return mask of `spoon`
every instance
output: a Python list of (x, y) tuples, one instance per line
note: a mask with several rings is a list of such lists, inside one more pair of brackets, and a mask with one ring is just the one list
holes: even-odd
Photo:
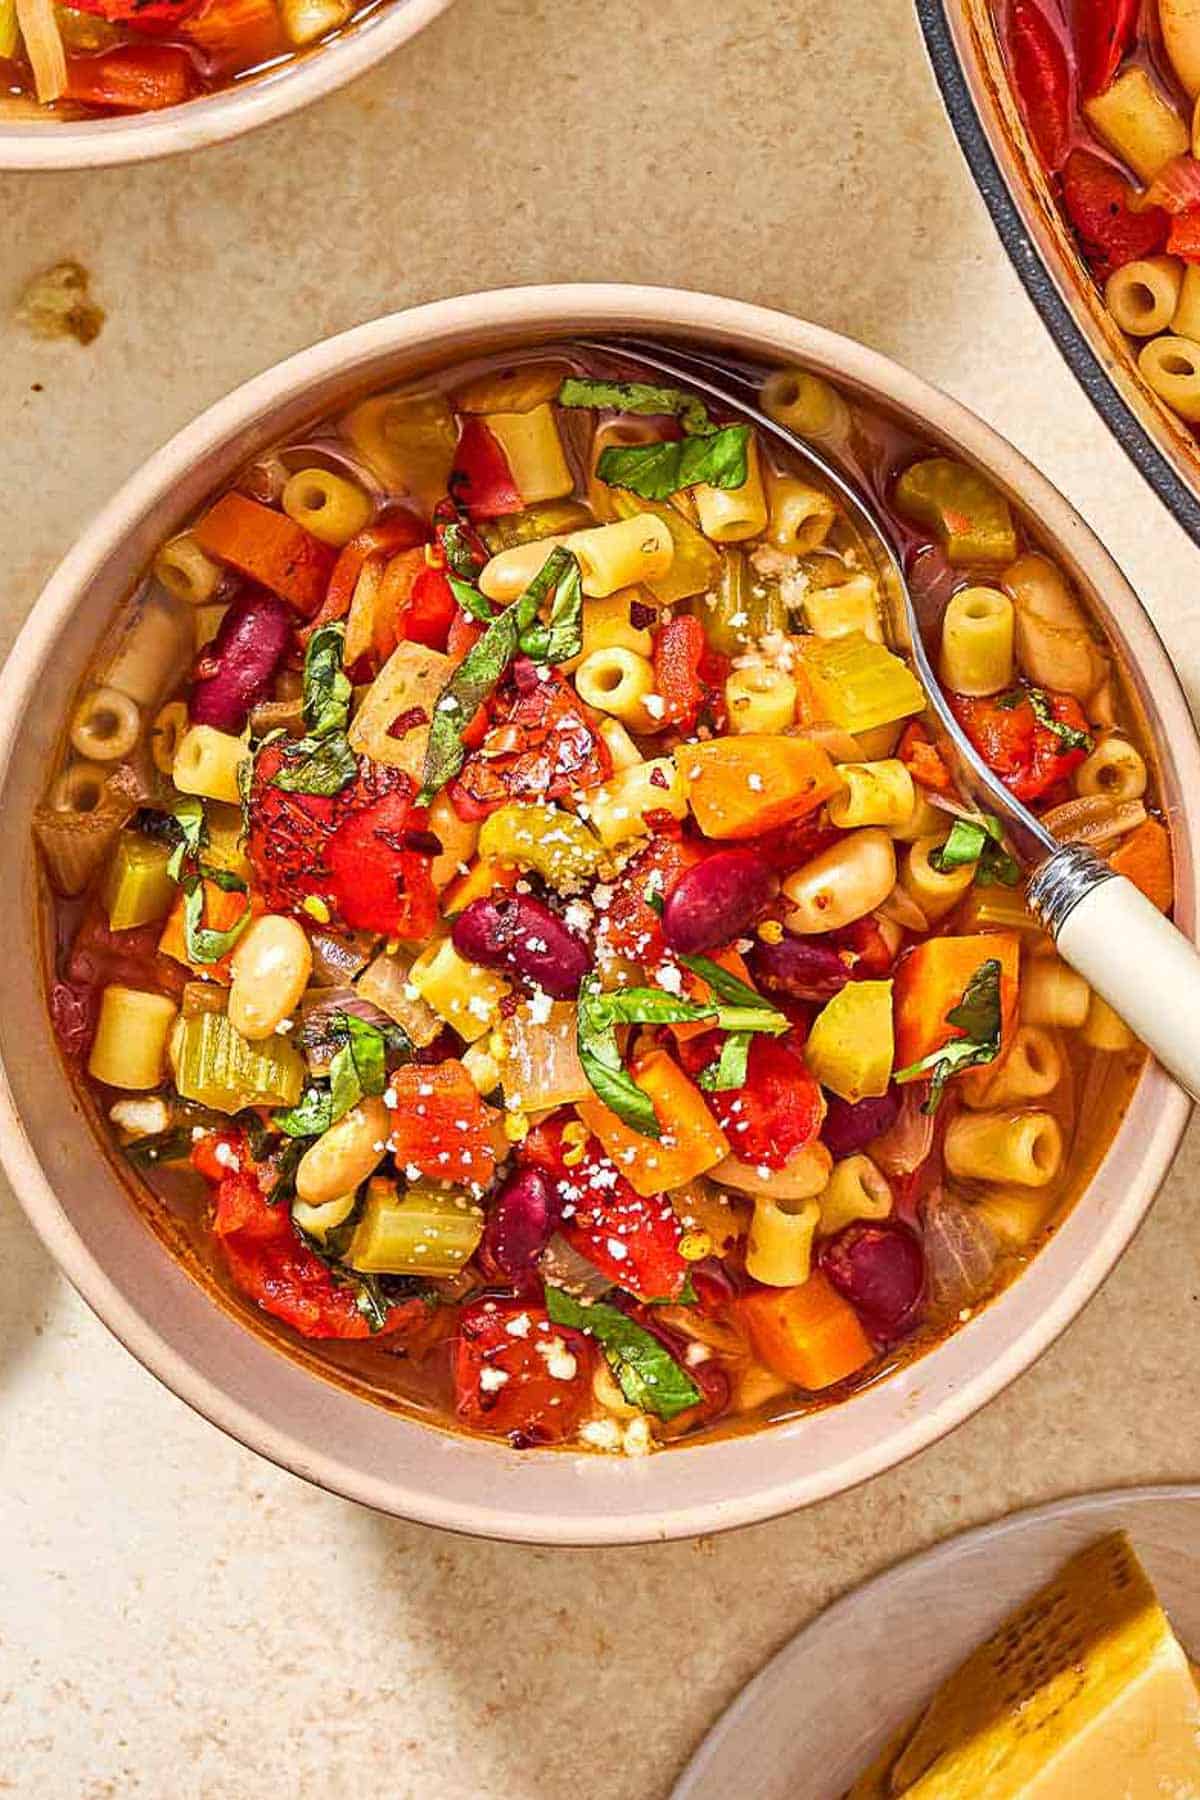
[(837, 495), (876, 561), (886, 604), (884, 626), (891, 645), (911, 658), (967, 795), (998, 817), (1016, 855), (1031, 870), (1026, 897), (1030, 911), (1051, 938), (1062, 958), (1109, 1004), (1191, 1097), (1200, 1099), (1200, 953), (1140, 890), (1086, 846), (1060, 842), (985, 764), (953, 714), (934, 668), (944, 602), (919, 604), (908, 583), (898, 553), (882, 523), (857, 489), (812, 445), (764, 413), (756, 403), (761, 377), (693, 351), (664, 353), (656, 343), (632, 339), (584, 342), (584, 347), (642, 367), (699, 393), (753, 423), (764, 436), (780, 443)]

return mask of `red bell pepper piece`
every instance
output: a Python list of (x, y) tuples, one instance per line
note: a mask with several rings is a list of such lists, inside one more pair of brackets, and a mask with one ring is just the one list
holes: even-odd
[(721, 690), (729, 667), (728, 659), (709, 650), (700, 620), (688, 614), (671, 620), (655, 633), (653, 653), (656, 691), (665, 703), (664, 722), (683, 731), (693, 728), (702, 709), (722, 700)]
[[(305, 1337), (317, 1339), (362, 1339), (372, 1335), (367, 1317), (357, 1308), (355, 1287), (337, 1284), (326, 1264), (309, 1249), (293, 1224), (286, 1204), (269, 1205), (241, 1139), (222, 1137), (238, 1160), (237, 1167), (214, 1164), (220, 1171), (212, 1230), (223, 1252), (235, 1287), (267, 1312), (282, 1320)], [(418, 1296), (392, 1307), (378, 1337), (422, 1323), (429, 1308)]]
[[(1042, 796), (1073, 772), (1088, 754), (1082, 747), (1066, 748), (1062, 736), (1038, 719), (1027, 697), (1014, 704), (1002, 704), (996, 699), (949, 696), (956, 717), (983, 758), (1018, 799), (1027, 802)], [(1088, 728), (1084, 712), (1072, 696), (1047, 692), (1045, 696), (1055, 721), (1085, 734)], [(1015, 696), (1004, 696), (1005, 703)]]
[(502, 447), (481, 418), (469, 416), (464, 422), (456, 451), (450, 479), (450, 488), (454, 499), (464, 507), (472, 521), (484, 520), (524, 510), (524, 503), (515, 483)]
[(1200, 263), (1200, 207), (1192, 207), (1172, 218), (1166, 246), (1167, 252), (1177, 256), (1189, 263)]
[(507, 802), (555, 800), (601, 784), (611, 773), (611, 756), (574, 693), (560, 675), (553, 671), (548, 677), (515, 686), (508, 697), (492, 703), (490, 725), (480, 753), (471, 755), (449, 790), (454, 808), (463, 819), (479, 819)]
[(619, 1287), (643, 1300), (676, 1299), (685, 1287), (689, 1267), (678, 1250), (683, 1229), (667, 1195), (640, 1196), (619, 1172), (595, 1138), (587, 1138), (580, 1161), (567, 1163), (561, 1121), (555, 1118), (530, 1134), (522, 1148), (521, 1163), (538, 1167), (553, 1183), (562, 1210), (557, 1229), (568, 1243)]
[[(704, 1093), (706, 1103), (728, 1139), (734, 1155), (744, 1163), (778, 1169), (818, 1136), (825, 1110), (820, 1088), (802, 1057), (785, 1043), (756, 1035), (750, 1047), (746, 1084), (740, 1088)], [(723, 1034), (713, 1031), (681, 1043), (679, 1056), (693, 1076), (719, 1056)]]
[(1075, 17), (1078, 56), (1084, 99), (1103, 93), (1111, 84), (1131, 44), (1137, 24), (1140, 0), (1076, 0)]
[[(595, 1351), (584, 1335), (552, 1324), (544, 1308), (512, 1302), (482, 1301), (462, 1310), (455, 1350), (454, 1373), (456, 1413), (468, 1428), (505, 1438), (517, 1448), (560, 1442), (574, 1434), (590, 1402)], [(574, 1359), (573, 1371), (562, 1352)]]
[(1075, 150), (1067, 157), (1062, 176), (1064, 206), (1097, 276), (1102, 279), (1126, 263), (1159, 252), (1166, 242), (1170, 225), (1169, 215), (1160, 207), (1133, 208), (1134, 191), (1113, 166), (1089, 151)]
[(408, 602), (396, 620), (397, 641), (412, 641), (441, 652), (446, 647), (452, 625), (460, 610), (444, 570), (439, 567), (428, 565), (416, 576)]
[(460, 609), (456, 612), (449, 629), (446, 646), (446, 653), (457, 664), (462, 662), (469, 651), (482, 635), (484, 628)]
[(125, 112), (151, 111), (183, 103), (199, 91), (200, 80), (188, 51), (170, 44), (142, 44), (130, 42), (89, 56), (67, 58), (67, 98), (91, 106)]
[(421, 942), (431, 934), (438, 918), (437, 894), (430, 878), (431, 857), (407, 846), (407, 834), (422, 825), (427, 814), (412, 807), (411, 794), (394, 790), (354, 814), (334, 831), (326, 851), (338, 914), (350, 928)]
[(1070, 67), (1063, 42), (1035, 0), (1012, 0), (1009, 16), (1008, 47), (1014, 84), (1032, 140), (1043, 163), (1050, 172), (1059, 172), (1069, 153), (1072, 115)]

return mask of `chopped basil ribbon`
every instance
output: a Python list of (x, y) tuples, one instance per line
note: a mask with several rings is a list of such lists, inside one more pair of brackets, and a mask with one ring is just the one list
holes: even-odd
[[(185, 952), (190, 963), (208, 965), (216, 963), (233, 948), (250, 922), (252, 910), (248, 888), (244, 880), (232, 872), (199, 864), (195, 872), (183, 874), (179, 879), (184, 892), (184, 922)], [(222, 930), (206, 927), (203, 922), (205, 880), (223, 891), (244, 894), (246, 902), (244, 909), (231, 926)]]
[(447, 580), (458, 603), (467, 614), (481, 624), (489, 625), (495, 621), (497, 614), (492, 604), (467, 580), (447, 571)]
[(169, 1128), (133, 1141), (123, 1146), (123, 1151), (128, 1161), (136, 1167), (142, 1168), (188, 1160), (194, 1145), (191, 1126)]
[(285, 760), (270, 783), (283, 791), (330, 797), (340, 792), (358, 776), (358, 760), (346, 737), (352, 688), (343, 668), (345, 626), (337, 621), (314, 632), (306, 651), (303, 680), (303, 707), (308, 734), (285, 751)]
[(170, 809), (181, 835), (168, 861), (167, 871), (172, 880), (180, 882), (185, 861), (197, 859), (207, 834), (206, 820), (202, 801), (196, 796), (185, 795), (178, 797)]
[(452, 520), (437, 527), (436, 534), (445, 559), (448, 576), (460, 577), (469, 582), (475, 581), (485, 561), (472, 545), (460, 520)]
[(596, 475), (606, 485), (623, 488), (645, 499), (663, 501), (684, 489), (701, 483), (723, 489), (737, 489), (748, 481), (750, 426), (732, 425), (703, 436), (688, 436), (671, 442), (605, 447), (597, 460)]
[(679, 388), (636, 382), (613, 382), (596, 379), (571, 377), (564, 380), (557, 396), (558, 405), (568, 408), (608, 409), (628, 414), (679, 417), (685, 431), (700, 435), (711, 432), (713, 428), (705, 404), (697, 397)]
[(291, 1138), (319, 1135), (355, 1107), (363, 1097), (382, 1095), (387, 1086), (387, 1048), (410, 1049), (406, 1035), (398, 1029), (388, 1033), (352, 1014), (338, 1013), (330, 1021), (331, 1034), (341, 1043), (330, 1064), (328, 1087), (317, 1084), (310, 1086), (296, 1106), (273, 1116), (273, 1124)]
[(750, 1032), (730, 1032), (726, 1037), (718, 1059), (704, 1068), (697, 1077), (699, 1088), (710, 1092), (725, 1091), (745, 1087), (748, 1076), (748, 1060), (751, 1038)]
[(731, 1034), (717, 1066), (728, 1076), (740, 1072), (740, 1080), (720, 1080), (721, 1087), (745, 1085), (745, 1058), (737, 1047), (729, 1051), (729, 1041), (758, 1032), (779, 1036), (790, 1029), (790, 1021), (747, 986), (704, 957), (681, 956), (677, 959), (709, 984), (713, 997), (705, 1002), (692, 1002), (657, 988), (632, 987), (603, 992), (594, 973), (582, 986), (577, 1009), (577, 1048), (584, 1073), (599, 1098), (626, 1124), (646, 1137), (659, 1138), (662, 1131), (649, 1098), (624, 1069), (615, 1033), (616, 1024), (655, 1024), (710, 1021)]
[(558, 402), (565, 407), (609, 408), (628, 413), (677, 415), (685, 434), (681, 440), (605, 448), (596, 463), (596, 476), (607, 485), (621, 487), (649, 500), (666, 500), (683, 489), (701, 483), (730, 490), (741, 486), (748, 480), (751, 427), (745, 425), (715, 426), (700, 399), (673, 387), (568, 378), (559, 389)]
[(616, 1308), (599, 1301), (585, 1305), (560, 1288), (547, 1284), (545, 1290), (547, 1312), (552, 1323), (581, 1331), (598, 1342), (627, 1402), (666, 1421), (700, 1402), (702, 1394), (690, 1376), (653, 1334)]
[[(491, 696), (518, 650), (529, 640), (528, 653), (543, 661), (560, 661), (577, 654), (582, 642), (582, 589), (578, 561), (564, 546), (556, 546), (520, 598), (491, 619), (482, 637), (473, 645), (434, 703), (418, 805), (427, 805), (460, 770), (468, 755), (461, 736), (480, 706)], [(550, 621), (543, 626), (537, 619), (540, 607), (550, 599)]]
[(946, 1014), (946, 1022), (964, 1033), (916, 1063), (896, 1073), (893, 1078), (897, 1083), (911, 1082), (927, 1074), (931, 1076), (930, 1093), (921, 1110), (928, 1114), (937, 1111), (948, 1078), (966, 1069), (994, 1061), (999, 1052), (1002, 1018), (1000, 991), (1002, 970), (1000, 960), (992, 958), (980, 965), (971, 978), (960, 1001)]
[(946, 873), (960, 867), (977, 864), (976, 879), (981, 886), (996, 883), (1012, 887), (1021, 881), (1021, 868), (1004, 845), (1002, 827), (998, 819), (988, 813), (971, 818), (956, 818), (950, 833), (944, 844), (930, 853), (929, 862), (938, 872)]

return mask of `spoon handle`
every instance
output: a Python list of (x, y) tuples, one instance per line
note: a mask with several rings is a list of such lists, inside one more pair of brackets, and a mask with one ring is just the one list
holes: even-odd
[(1111, 1006), (1163, 1066), (1194, 1099), (1200, 1098), (1200, 952), (1127, 878), (1115, 874), (1095, 853), (1079, 845), (1066, 845), (1039, 867), (1031, 881), (1028, 896), (1030, 908), (1054, 939), (1060, 955)]

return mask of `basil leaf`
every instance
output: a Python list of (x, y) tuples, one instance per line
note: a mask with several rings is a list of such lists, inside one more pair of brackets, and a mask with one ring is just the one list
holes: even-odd
[(731, 1005), (775, 1011), (760, 994), (709, 957), (679, 953), (676, 959), (692, 973), (704, 981), (716, 998)]
[(351, 684), (343, 669), (345, 626), (339, 621), (319, 628), (314, 632), (307, 646), (303, 675), (303, 710), (309, 733), (315, 739), (325, 738), (346, 731), (352, 692)]
[(299, 741), (272, 779), (271, 785), (283, 791), (328, 797), (335, 795), (356, 779), (358, 772), (358, 760), (344, 733), (338, 729), (322, 740), (307, 738)]
[(731, 1031), (725, 1038), (719, 1058), (700, 1072), (697, 1081), (700, 1088), (709, 1092), (726, 1091), (746, 1086), (748, 1071), (748, 1057), (752, 1034), (744, 1031)]
[(560, 663), (581, 653), (583, 642), (582, 614), (583, 604), (582, 576), (577, 558), (563, 546), (557, 546), (526, 593), (525, 600), (542, 584), (535, 606), (540, 605), (544, 594), (552, 591), (548, 623), (534, 620), (522, 630), (519, 641), (521, 649), (537, 662)]
[(997, 883), (1015, 887), (1021, 880), (1020, 867), (1004, 845), (1002, 828), (998, 819), (991, 815), (983, 814), (971, 819), (957, 818), (945, 843), (930, 853), (930, 865), (942, 873), (974, 863), (978, 865), (976, 879), (982, 885)]
[(958, 1028), (963, 1034), (909, 1067), (894, 1074), (896, 1083), (906, 1083), (927, 1074), (931, 1076), (930, 1093), (921, 1110), (928, 1114), (937, 1111), (948, 1078), (968, 1068), (993, 1062), (999, 1053), (1002, 1018), (1000, 993), (1001, 963), (993, 958), (984, 962), (973, 974), (960, 1000), (946, 1015), (946, 1022)]
[(447, 572), (447, 580), (459, 605), (468, 615), (484, 625), (492, 624), (496, 617), (496, 610), (474, 585), (452, 573)]
[(700, 1402), (702, 1395), (692, 1379), (655, 1336), (618, 1309), (598, 1301), (584, 1305), (558, 1286), (545, 1286), (547, 1312), (552, 1323), (576, 1329), (595, 1339), (600, 1345), (625, 1398), (631, 1404), (666, 1421)]
[(448, 576), (463, 578), (467, 583), (474, 583), (486, 562), (486, 556), (481, 556), (460, 520), (452, 520), (437, 527), (436, 535), (445, 558)]
[(290, 1141), (271, 1159), (275, 1178), (265, 1196), (268, 1205), (275, 1205), (286, 1198), (289, 1202), (295, 1193), (295, 1174), (303, 1155), (315, 1139), (315, 1135), (298, 1135)]
[(724, 489), (740, 488), (748, 478), (749, 425), (728, 426), (704, 436), (689, 436), (673, 442), (605, 447), (596, 464), (596, 476), (607, 485), (624, 488), (646, 499), (666, 500), (683, 489), (701, 483)]
[[(251, 901), (245, 881), (230, 872), (201, 866), (200, 872), (184, 876), (181, 882), (184, 892), (184, 924), (185, 952), (189, 962), (208, 965), (216, 963), (233, 948), (249, 923), (252, 915)], [(209, 881), (225, 892), (241, 892), (247, 900), (243, 911), (229, 928), (218, 930), (204, 925), (204, 881)]]
[(171, 807), (171, 812), (180, 830), (180, 839), (168, 859), (167, 872), (171, 879), (177, 882), (181, 881), (185, 862), (198, 856), (206, 835), (206, 820), (202, 801), (199, 797), (186, 795), (177, 798)]
[(557, 395), (558, 404), (566, 408), (608, 409), (627, 414), (678, 417), (686, 433), (709, 434), (713, 429), (706, 407), (698, 397), (677, 388), (636, 382), (618, 382), (587, 378), (570, 377), (564, 380)]
[(461, 735), (479, 708), (492, 694), (516, 651), (519, 625), (515, 604), (498, 615), (452, 675), (434, 705), (423, 771), (423, 786), (415, 804), (425, 806), (460, 771), (467, 754)]
[(272, 1114), (272, 1122), (282, 1132), (294, 1139), (320, 1136), (333, 1123), (331, 1094), (328, 1088), (315, 1083), (306, 1090), (297, 1104), (289, 1109)]
[(603, 1031), (618, 1023), (657, 1024), (698, 1021), (714, 1015), (715, 1007), (703, 1005), (672, 995), (661, 989), (648, 987), (629, 987), (605, 992), (598, 989), (587, 991), (586, 1003), (581, 997), (581, 1006), (586, 1005), (588, 1020), (595, 1031)]
[(1063, 752), (1079, 750), (1089, 754), (1094, 746), (1094, 739), (1088, 732), (1071, 726), (1055, 717), (1050, 700), (1043, 690), (1031, 687), (1026, 692), (1026, 696), (1038, 722), (1060, 739)]
[[(642, 1135), (656, 1140), (661, 1137), (661, 1129), (651, 1101), (623, 1067), (615, 1033), (615, 1016), (598, 1003), (611, 999), (601, 993), (597, 976), (592, 975), (582, 985), (577, 1010), (577, 1050), (585, 1076), (596, 1094), (625, 1124)], [(670, 996), (662, 995), (663, 1001), (670, 1001)]]

